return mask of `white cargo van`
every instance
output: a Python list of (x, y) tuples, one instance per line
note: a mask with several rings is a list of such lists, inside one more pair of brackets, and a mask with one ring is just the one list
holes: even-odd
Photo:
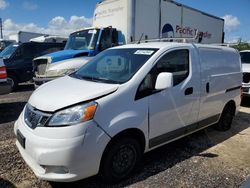
[(16, 144), (23, 158), (38, 177), (45, 180), (62, 182), (73, 181), (88, 177), (100, 173), (102, 178), (106, 181), (118, 181), (128, 176), (136, 165), (143, 153), (147, 152), (172, 141), (214, 124), (217, 129), (225, 131), (230, 128), (232, 120), (240, 105), (240, 90), (242, 78), (239, 52), (230, 48), (196, 44), (156, 42), (152, 43), (126, 45), (109, 49), (101, 53), (76, 72), (70, 75), (47, 83), (38, 88), (32, 95), (16, 123), (14, 129), (17, 139)]

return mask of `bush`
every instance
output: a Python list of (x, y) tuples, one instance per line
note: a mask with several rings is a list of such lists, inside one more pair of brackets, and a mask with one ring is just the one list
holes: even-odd
[(240, 51), (245, 50), (250, 50), (250, 44), (248, 43), (242, 42), (236, 45), (233, 45), (232, 47)]

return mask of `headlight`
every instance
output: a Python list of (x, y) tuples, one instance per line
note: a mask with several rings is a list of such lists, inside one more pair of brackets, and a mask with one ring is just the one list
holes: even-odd
[(57, 70), (50, 70), (46, 71), (46, 76), (49, 76), (53, 77), (62, 76), (70, 74), (75, 71), (77, 70), (75, 69), (59, 69)]
[(48, 126), (60, 126), (71, 125), (87, 121), (93, 119), (97, 107), (97, 103), (95, 102), (91, 102), (89, 103), (75, 106), (58, 112), (53, 115), (48, 124)]

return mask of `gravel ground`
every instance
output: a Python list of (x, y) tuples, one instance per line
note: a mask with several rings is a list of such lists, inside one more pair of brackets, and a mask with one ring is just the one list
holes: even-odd
[(209, 128), (203, 130), (179, 140), (155, 150), (144, 155), (143, 159), (139, 167), (130, 178), (116, 185), (106, 185), (100, 182), (97, 176), (73, 183), (51, 183), (37, 179), (32, 172), (24, 162), (15, 146), (15, 137), (13, 133), (13, 125), (33, 90), (32, 86), (24, 85), (18, 91), (7, 95), (0, 96), (0, 188), (5, 187), (18, 187), (22, 188), (39, 187), (47, 188), (56, 187), (154, 187), (238, 187), (243, 184), (250, 175), (250, 101), (243, 101), (243, 106), (233, 122), (232, 129), (226, 132), (219, 132)]

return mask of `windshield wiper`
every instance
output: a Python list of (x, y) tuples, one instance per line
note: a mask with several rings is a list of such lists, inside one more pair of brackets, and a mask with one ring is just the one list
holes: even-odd
[(83, 76), (75, 74), (72, 75), (72, 76), (79, 79), (91, 81), (95, 82), (108, 83), (117, 84), (121, 84), (122, 82), (111, 80), (103, 78), (99, 78), (88, 76)]
[(97, 81), (99, 81), (107, 83), (117, 84), (121, 84), (122, 82), (108, 79), (104, 78), (93, 78)]

